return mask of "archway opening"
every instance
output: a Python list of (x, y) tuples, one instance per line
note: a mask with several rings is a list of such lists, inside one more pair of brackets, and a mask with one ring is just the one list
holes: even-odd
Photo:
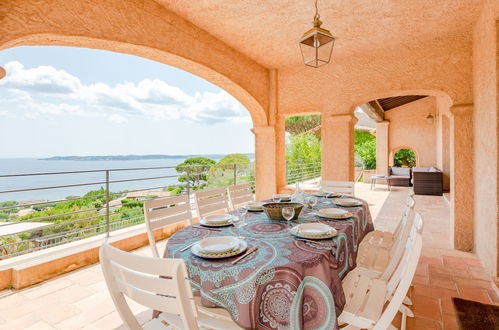
[(393, 166), (396, 167), (411, 168), (416, 166), (416, 154), (412, 149), (408, 148), (403, 148), (399, 149), (393, 153)]

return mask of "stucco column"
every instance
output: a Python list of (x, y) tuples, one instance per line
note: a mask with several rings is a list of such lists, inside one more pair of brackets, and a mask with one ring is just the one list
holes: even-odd
[(283, 188), (286, 184), (286, 151), (285, 128), (285, 116), (278, 116), (275, 128), (276, 138), (276, 180), (277, 190)]
[(451, 106), (450, 110), (451, 114), (450, 119), (450, 173), (451, 215), (451, 241), (456, 249), (470, 252), (473, 248), (473, 210), (474, 206), (473, 179), (473, 106), (468, 104)]
[(255, 135), (255, 163), (256, 195), (256, 199), (259, 200), (265, 199), (271, 197), (276, 191), (276, 155), (275, 130), (273, 126), (259, 126), (251, 129), (251, 130)]
[(354, 126), (357, 120), (353, 115), (349, 114), (343, 115), (322, 115), (321, 137), (322, 147), (322, 178), (326, 180), (354, 181)]
[(376, 170), (377, 174), (388, 175), (389, 157), (389, 121), (376, 122)]

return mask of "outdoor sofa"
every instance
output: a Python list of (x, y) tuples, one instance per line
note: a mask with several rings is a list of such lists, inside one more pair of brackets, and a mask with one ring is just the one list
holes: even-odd
[(442, 172), (438, 169), (434, 167), (414, 167), (412, 170), (412, 180), (414, 193), (418, 195), (443, 195), (443, 179)]
[(389, 170), (389, 175), (390, 185), (393, 186), (410, 186), (411, 184), (411, 170), (410, 168), (390, 167)]

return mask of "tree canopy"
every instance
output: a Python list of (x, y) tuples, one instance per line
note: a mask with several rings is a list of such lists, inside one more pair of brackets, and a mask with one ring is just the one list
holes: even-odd
[(401, 149), (397, 151), (396, 151), (394, 155), (394, 166), (397, 167), (411, 167), (411, 168), (416, 166), (416, 156), (414, 152), (412, 150), (408, 149)]
[(376, 137), (368, 132), (363, 131), (355, 130), (354, 147), (354, 152), (362, 158), (363, 163), (363, 167), (368, 170), (375, 169), (376, 167)]
[[(303, 115), (301, 116), (295, 116), (287, 117), (285, 121), (285, 131), (291, 134), (296, 134), (305, 133), (321, 125), (321, 115)], [(313, 133), (320, 141), (320, 129), (316, 132)]]
[(202, 181), (207, 181), (207, 173), (210, 169), (212, 165), (217, 164), (214, 160), (204, 157), (195, 157), (187, 159), (183, 162), (177, 165), (175, 169), (179, 173), (183, 173), (178, 179), (179, 182), (183, 182), (190, 181), (195, 186), (199, 185)]

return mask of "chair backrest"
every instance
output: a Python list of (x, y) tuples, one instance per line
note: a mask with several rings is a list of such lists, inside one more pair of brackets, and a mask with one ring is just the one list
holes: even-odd
[(395, 288), (391, 296), (389, 291), (387, 297), (391, 297), (388, 305), (385, 309), (373, 328), (373, 330), (382, 330), (389, 329), (391, 324), (406, 296), (414, 276), (422, 249), (422, 238), (419, 233), (415, 232), (414, 239), (411, 243), (411, 248), (406, 248), (402, 260), (397, 268), (397, 274), (401, 274), (398, 278), (394, 279), (393, 283), (388, 282), (388, 291), (391, 284)]
[(99, 250), (100, 262), (108, 289), (115, 305), (124, 323), (132, 330), (137, 330), (142, 328), (130, 309), (125, 296), (146, 307), (179, 317), (184, 329), (198, 329), (197, 312), (184, 260), (180, 259), (167, 259), (155, 258), (137, 255), (122, 251), (104, 243)]
[[(397, 267), (401, 261), (406, 248), (410, 245), (410, 242), (414, 240), (414, 236), (417, 231), (419, 234), (417, 223), (422, 223), (421, 215), (413, 210), (411, 210), (406, 221), (406, 223), (403, 229), (398, 237), (396, 237), (389, 251), (390, 259), (387, 266), (383, 272), (380, 277), (383, 280), (388, 281), (393, 277)], [(416, 218), (418, 219), (416, 222)]]
[(362, 176), (363, 174), (364, 168), (362, 167), (356, 167), (354, 168), (355, 176), (354, 174), (355, 180), (355, 182), (358, 182)]
[(254, 197), (252, 189), (250, 184), (241, 184), (237, 185), (234, 185), (227, 188), (231, 206), (233, 210), (250, 202), (254, 202)]
[(225, 187), (220, 188), (216, 188), (203, 190), (195, 192), (196, 205), (198, 216), (200, 219), (206, 215), (220, 211), (225, 212), (229, 212), (229, 205), (227, 195), (227, 191)]
[(349, 195), (354, 196), (354, 190), (355, 182), (349, 181), (337, 181), (325, 180), (321, 180), (320, 187), (321, 191), (326, 192), (332, 192)]
[(159, 257), (159, 255), (154, 236), (154, 230), (163, 227), (167, 225), (184, 221), (188, 221), (188, 225), (192, 224), (192, 216), (189, 199), (189, 195), (182, 195), (177, 196), (148, 200), (144, 202), (144, 217), (149, 241), (152, 251), (154, 257)]
[(397, 225), (393, 233), (394, 238), (399, 236), (400, 232), (407, 223), (407, 219), (409, 218), (409, 214), (414, 210), (415, 205), (415, 201), (411, 195), (407, 198), (407, 199), (402, 218), (401, 219)]

